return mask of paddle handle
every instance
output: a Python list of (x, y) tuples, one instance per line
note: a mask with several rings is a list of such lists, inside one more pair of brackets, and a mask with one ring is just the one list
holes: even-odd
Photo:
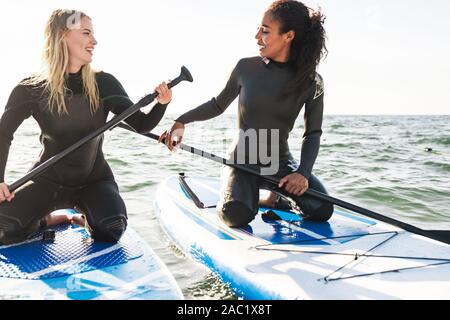
[[(168, 88), (170, 89), (178, 84), (183, 81), (187, 81), (192, 82), (193, 78), (191, 74), (188, 69), (184, 66), (182, 66), (181, 69), (180, 75), (168, 84)], [(148, 95), (142, 98), (137, 104), (141, 104), (142, 106), (141, 108), (151, 103), (159, 94), (156, 92), (153, 93)], [(116, 125), (121, 121), (125, 119), (121, 119), (114, 124)], [(111, 128), (113, 127), (112, 125)]]

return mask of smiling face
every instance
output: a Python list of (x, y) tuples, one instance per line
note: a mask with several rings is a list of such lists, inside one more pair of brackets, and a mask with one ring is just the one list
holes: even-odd
[(278, 62), (288, 62), (290, 55), (290, 49), (292, 41), (295, 35), (295, 32), (291, 30), (283, 34), (280, 30), (281, 25), (278, 21), (273, 19), (270, 13), (266, 13), (263, 18), (261, 24), (255, 37), (257, 39), (257, 43), (259, 47), (260, 55)]
[(96, 39), (94, 37), (94, 33), (92, 23), (90, 18), (84, 15), (77, 26), (69, 30), (65, 38), (67, 45), (69, 53), (69, 72), (74, 73), (78, 71), (83, 66), (88, 64), (92, 62), (93, 54), (94, 49), (97, 43)]

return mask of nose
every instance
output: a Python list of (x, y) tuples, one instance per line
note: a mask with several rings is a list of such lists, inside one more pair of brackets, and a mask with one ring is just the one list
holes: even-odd
[(91, 37), (91, 41), (94, 46), (98, 44), (98, 43), (95, 37), (92, 35)]
[(255, 35), (255, 39), (259, 40), (260, 38), (261, 32), (261, 28), (259, 28), (258, 27), (257, 32)]

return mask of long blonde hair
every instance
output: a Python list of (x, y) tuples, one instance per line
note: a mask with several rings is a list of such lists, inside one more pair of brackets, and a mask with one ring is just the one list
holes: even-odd
[[(42, 59), (43, 65), (42, 71), (34, 75), (22, 83), (32, 85), (43, 85), (45, 94), (48, 94), (48, 108), (53, 114), (56, 110), (59, 115), (68, 114), (65, 100), (65, 94), (69, 90), (65, 85), (69, 63), (69, 51), (65, 38), (68, 32), (80, 22), (81, 18), (85, 17), (89, 18), (86, 14), (80, 11), (74, 10), (57, 9), (52, 14), (47, 22), (45, 30), (45, 41)], [(95, 72), (89, 64), (82, 66), (82, 78), (84, 90), (89, 100), (91, 112), (95, 113), (99, 106), (99, 92), (95, 76)]]

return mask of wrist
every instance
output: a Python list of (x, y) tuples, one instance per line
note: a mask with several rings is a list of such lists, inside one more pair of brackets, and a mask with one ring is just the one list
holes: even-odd
[(294, 172), (300, 175), (306, 179), (309, 180), (310, 174), (307, 174), (303, 168), (300, 167)]
[(300, 172), (296, 172), (293, 174), (296, 174), (302, 178), (307, 179), (304, 174), (303, 174)]
[(165, 106), (169, 105), (171, 101), (170, 99), (168, 102), (159, 102), (160, 105)]

